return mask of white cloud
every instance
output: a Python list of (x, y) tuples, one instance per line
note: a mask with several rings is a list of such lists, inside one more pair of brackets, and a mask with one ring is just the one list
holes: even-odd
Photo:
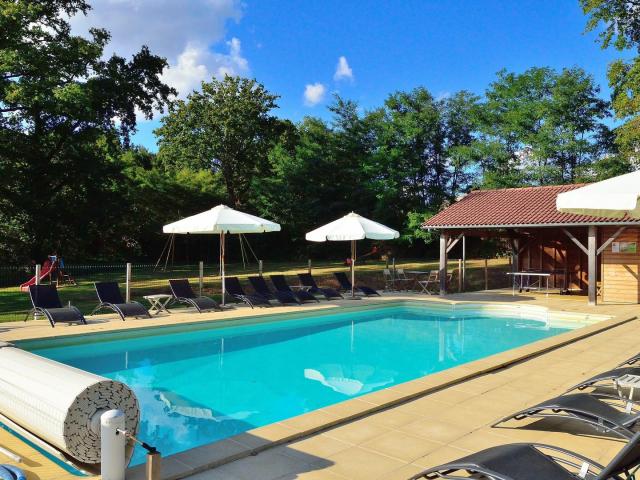
[(354, 78), (352, 69), (349, 65), (347, 60), (345, 56), (340, 56), (338, 62), (334, 76), (334, 80), (338, 81), (340, 80), (347, 79), (352, 81)]
[(227, 52), (220, 53), (211, 49), (221, 43), (225, 36), (227, 23), (231, 21), (238, 22), (242, 17), (243, 5), (240, 0), (100, 0), (92, 3), (93, 8), (86, 17), (79, 15), (72, 18), (71, 23), (75, 32), (84, 33), (91, 27), (104, 27), (113, 34), (105, 55), (114, 53), (127, 57), (138, 51), (142, 45), (148, 45), (152, 53), (165, 57), (171, 67), (163, 72), (163, 80), (178, 90), (180, 96), (184, 97), (203, 80), (209, 80), (212, 76), (221, 77), (225, 74), (246, 74), (249, 70), (248, 60), (241, 55), (241, 41), (234, 37), (226, 43)]
[(245, 75), (249, 69), (248, 61), (242, 56), (240, 40), (234, 37), (226, 43), (228, 48), (228, 53), (222, 53), (212, 52), (204, 46), (188, 42), (183, 52), (179, 54), (176, 62), (163, 72), (162, 80), (177, 89), (180, 97), (184, 97), (193, 90), (198, 88), (201, 82), (210, 80), (214, 76), (220, 79), (226, 74), (231, 75)]
[(322, 101), (326, 92), (326, 88), (323, 84), (318, 82), (319, 83), (309, 84), (305, 85), (304, 97), (304, 101), (305, 105), (312, 107)]

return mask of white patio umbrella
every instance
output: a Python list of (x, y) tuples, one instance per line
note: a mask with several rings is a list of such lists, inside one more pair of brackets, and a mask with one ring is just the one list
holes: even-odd
[(626, 215), (636, 218), (640, 218), (640, 170), (634, 172), (615, 177), (599, 182), (587, 185), (580, 188), (559, 194), (556, 199), (557, 210), (561, 212), (611, 218), (620, 218)]
[(352, 212), (341, 218), (307, 233), (305, 238), (309, 241), (317, 242), (332, 241), (351, 241), (351, 281), (352, 287), (351, 298), (355, 298), (354, 288), (355, 284), (356, 241), (361, 240), (366, 238), (378, 240), (387, 240), (394, 239), (399, 237), (399, 232), (374, 221), (373, 221)]
[(261, 233), (280, 231), (280, 225), (271, 221), (233, 209), (225, 205), (218, 205), (210, 210), (188, 217), (164, 226), (162, 232), (172, 234), (220, 234), (220, 258), (222, 285), (222, 300), (223, 306), (225, 301), (225, 234), (234, 234)]

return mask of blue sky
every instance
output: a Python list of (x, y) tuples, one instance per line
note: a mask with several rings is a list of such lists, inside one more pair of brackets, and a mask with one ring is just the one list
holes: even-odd
[[(94, 13), (87, 19), (78, 19), (77, 28), (96, 23), (113, 31), (113, 49), (124, 55), (141, 43), (146, 43), (155, 51), (167, 57), (172, 67), (166, 79), (185, 94), (202, 79), (227, 72), (255, 77), (271, 91), (280, 95), (278, 115), (297, 121), (308, 115), (330, 118), (326, 108), (334, 91), (359, 102), (365, 109), (379, 106), (389, 93), (424, 85), (437, 97), (465, 89), (481, 94), (502, 68), (518, 72), (533, 66), (567, 67), (579, 66), (591, 73), (603, 89), (602, 96), (608, 98), (605, 67), (620, 54), (612, 50), (602, 51), (595, 41), (595, 33), (583, 35), (585, 20), (577, 0), (498, 0), (348, 1), (326, 0), (321, 2), (249, 0), (240, 3), (235, 0), (96, 0)], [(155, 149), (153, 130), (159, 123), (155, 120), (140, 123), (134, 142)], [(341, 78), (334, 78), (340, 57), (344, 57)]]

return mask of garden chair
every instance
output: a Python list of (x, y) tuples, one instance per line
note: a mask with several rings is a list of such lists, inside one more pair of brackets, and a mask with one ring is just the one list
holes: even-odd
[(124, 322), (125, 317), (131, 317), (140, 318), (140, 317), (151, 318), (149, 311), (143, 305), (136, 301), (130, 302), (126, 302), (122, 296), (117, 282), (95, 282), (94, 285), (98, 299), (100, 303), (93, 311), (91, 315), (104, 308), (110, 309), (117, 313)]
[(29, 285), (29, 293), (33, 308), (26, 314), (25, 322), (31, 314), (35, 315), (39, 314), (45, 316), (53, 328), (58, 323), (74, 323), (87, 324), (86, 320), (78, 308), (74, 306), (64, 307), (61, 302), (55, 285)]

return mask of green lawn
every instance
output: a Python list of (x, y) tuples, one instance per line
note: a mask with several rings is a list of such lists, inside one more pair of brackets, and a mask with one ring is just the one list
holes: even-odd
[[(109, 280), (120, 282), (124, 290), (125, 270), (124, 264), (122, 268), (106, 272), (95, 269), (87, 268), (75, 275), (76, 285), (59, 286), (60, 296), (64, 304), (70, 302), (87, 314), (91, 312), (97, 303), (93, 282)], [(198, 265), (172, 267), (167, 271), (158, 270), (154, 272), (152, 267), (133, 268), (132, 275), (131, 298), (144, 302), (141, 296), (156, 293), (168, 293), (168, 278), (189, 278), (196, 290), (198, 285)], [(0, 322), (23, 320), (26, 312), (31, 307), (28, 295), (17, 287), (0, 288)], [(358, 279), (363, 283), (378, 288), (384, 288), (382, 272), (385, 262), (370, 261), (357, 266)], [(332, 274), (335, 271), (348, 270), (341, 262), (316, 262), (313, 266), (313, 273), (321, 285), (337, 286)], [(290, 283), (297, 284), (296, 273), (306, 271), (308, 265), (298, 262), (265, 263), (263, 274), (282, 273), (290, 276)], [(484, 289), (484, 260), (467, 260), (467, 291)], [(507, 285), (507, 280), (504, 274), (509, 268), (508, 259), (490, 259), (489, 264), (489, 288), (503, 287)], [(219, 299), (220, 291), (220, 279), (216, 276), (217, 266), (206, 266), (203, 294)], [(429, 270), (437, 268), (437, 262), (417, 260), (400, 261), (395, 267), (411, 270)], [(253, 264), (245, 269), (240, 264), (227, 265), (227, 275), (234, 275), (243, 278), (257, 273), (257, 266)], [(449, 270), (454, 274), (450, 290), (455, 291), (458, 285), (457, 274), (457, 259), (449, 262)]]

